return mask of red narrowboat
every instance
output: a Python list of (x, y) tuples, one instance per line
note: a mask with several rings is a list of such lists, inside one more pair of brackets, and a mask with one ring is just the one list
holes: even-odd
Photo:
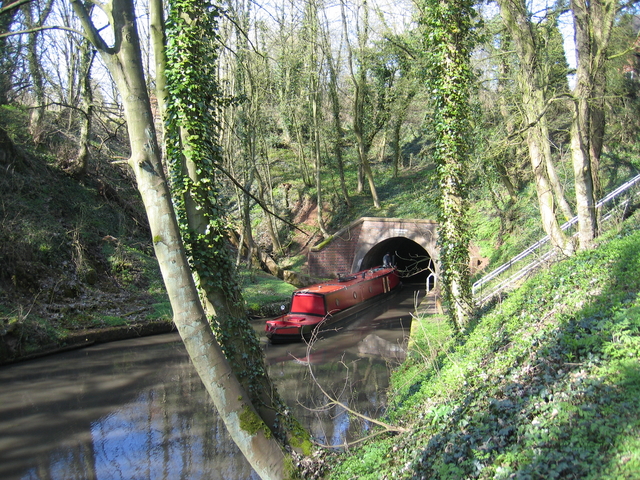
[(293, 293), (290, 312), (275, 319), (266, 321), (266, 335), (271, 342), (291, 341), (309, 337), (317, 326), (324, 326), (336, 322), (365, 308), (368, 302), (374, 298), (392, 291), (400, 285), (400, 280), (394, 267), (377, 267), (339, 278), (334, 280), (300, 289)]

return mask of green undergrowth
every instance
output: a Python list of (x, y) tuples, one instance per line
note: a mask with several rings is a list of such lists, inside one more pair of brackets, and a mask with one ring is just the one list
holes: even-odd
[(247, 312), (252, 316), (267, 316), (274, 315), (280, 311), (280, 305), (289, 303), (292, 293), (297, 288), (273, 276), (259, 271), (240, 271), (239, 273), (243, 296), (245, 303)]
[[(112, 163), (113, 157), (122, 156), (121, 143), (115, 138), (91, 156), (86, 174), (79, 178), (68, 169), (70, 159), (74, 158), (76, 150), (55, 128), (48, 132), (40, 146), (34, 146), (27, 135), (28, 111), (4, 106), (0, 109), (0, 126), (8, 132), (11, 141), (4, 145), (8, 152), (0, 179), (0, 323), (0, 363), (21, 358), (32, 353), (66, 347), (69, 341), (76, 343), (84, 331), (131, 326), (137, 328), (152, 321), (171, 322), (171, 311), (149, 237), (144, 210), (131, 173), (122, 165)], [(55, 124), (55, 116), (45, 119)]]
[[(502, 184), (496, 179), (492, 182), (487, 180), (485, 170), (478, 171), (477, 187), (470, 192), (470, 201), (469, 216), (474, 246), (478, 247), (480, 256), (486, 258), (489, 264), (489, 269), (477, 272), (474, 281), (516, 256), (546, 235), (541, 224), (536, 190), (533, 182), (522, 183), (515, 198), (511, 197)], [(604, 153), (601, 160), (601, 172), (602, 192), (598, 195), (603, 196), (611, 192), (638, 174), (638, 159), (621, 149)], [(558, 171), (565, 189), (566, 197), (575, 215), (575, 195), (572, 176), (566, 177), (572, 166), (566, 160), (558, 159)], [(569, 219), (558, 208), (557, 219), (561, 226)], [(568, 229), (567, 234), (573, 234), (577, 230)]]
[[(488, 198), (475, 199), (470, 212), (470, 218), (473, 229), (473, 243), (479, 247), (480, 255), (488, 259), (491, 266), (489, 270), (496, 268), (524, 250), (546, 235), (541, 227), (540, 219), (534, 187), (530, 186), (522, 191), (517, 201), (510, 202), (506, 205), (496, 206), (496, 202)], [(485, 275), (488, 271), (481, 271), (478, 276)]]
[(422, 317), (412, 328), (412, 347), (407, 361), (393, 374), (387, 422), (407, 428), (409, 433), (387, 437), (344, 453), (341, 465), (333, 470), (331, 479), (372, 479), (395, 478), (452, 479), (472, 478), (491, 479), (524, 478), (640, 479), (640, 229), (638, 215), (602, 239), (597, 249), (576, 255), (535, 276), (501, 303), (492, 306), (479, 318), (465, 338), (452, 338), (444, 322), (436, 317)]

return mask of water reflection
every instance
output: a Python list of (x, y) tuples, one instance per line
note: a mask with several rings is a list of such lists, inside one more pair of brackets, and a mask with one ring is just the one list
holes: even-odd
[(0, 396), (0, 478), (41, 479), (206, 479), (257, 478), (227, 434), (176, 336), (172, 335), (105, 345), (0, 369), (0, 382), (3, 387)]
[[(229, 437), (176, 335), (165, 335), (103, 345), (0, 368), (0, 479), (229, 479), (249, 479), (258, 478)], [(407, 288), (389, 303), (333, 331), (327, 332), (310, 349), (304, 344), (270, 346), (264, 343), (269, 371), (293, 412), (320, 443), (338, 445), (368, 429), (370, 425), (353, 419), (340, 407), (324, 408), (328, 400), (311, 378), (311, 371), (331, 396), (372, 418), (383, 412), (390, 369), (404, 358), (403, 346), (410, 323), (412, 292)]]

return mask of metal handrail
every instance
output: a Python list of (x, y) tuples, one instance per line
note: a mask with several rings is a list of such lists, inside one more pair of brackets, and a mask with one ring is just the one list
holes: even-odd
[[(549, 242), (549, 236), (545, 236), (511, 259), (477, 281), (472, 286), (472, 294), (475, 295), (477, 290), (503, 273), (512, 268), (514, 264), (525, 258)], [(536, 268), (545, 261), (555, 255), (555, 251), (551, 250), (535, 261), (531, 262), (513, 275), (506, 279), (501, 281), (498, 286), (493, 288), (491, 292), (480, 299), (477, 303), (483, 303)], [(640, 174), (615, 189), (596, 203), (596, 209), (598, 209), (628, 190), (632, 187), (640, 183)], [(578, 222), (578, 217), (574, 216), (573, 218), (564, 223), (561, 227), (563, 231), (567, 230)], [(615, 209), (615, 207), (603, 217), (601, 221), (606, 221), (610, 219)], [(628, 199), (619, 206), (626, 205), (630, 202)]]
[[(435, 273), (431, 272), (428, 276), (426, 280), (426, 292), (428, 293), (436, 288), (437, 277)], [(433, 281), (433, 285), (431, 287), (430, 284), (431, 279)]]
[(506, 288), (519, 280), (529, 273), (537, 269), (541, 265), (551, 260), (557, 253), (555, 250), (549, 250), (539, 258), (530, 263), (511, 276), (502, 281), (487, 294), (476, 302), (479, 304), (483, 304), (494, 296), (506, 289)]

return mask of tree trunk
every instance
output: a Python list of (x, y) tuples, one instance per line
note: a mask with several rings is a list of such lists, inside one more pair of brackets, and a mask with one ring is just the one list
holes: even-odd
[[(9, 103), (9, 99), (8, 95), (12, 87), (12, 76), (16, 66), (12, 53), (13, 53), (12, 44), (8, 41), (8, 37), (0, 37), (0, 105), (5, 105)], [(15, 20), (16, 15), (19, 10), (18, 6), (4, 11), (0, 16), (0, 32), (9, 32)], [(0, 0), (0, 8), (4, 8), (15, 2), (11, 0)]]
[(318, 78), (320, 74), (320, 61), (318, 53), (319, 34), (318, 7), (314, 0), (308, 0), (306, 11), (306, 20), (310, 37), (307, 39), (310, 43), (309, 47), (308, 64), (310, 74), (309, 79), (309, 85), (311, 106), (312, 126), (312, 145), (315, 167), (315, 181), (317, 200), (317, 217), (318, 227), (324, 239), (328, 238), (329, 234), (326, 229), (323, 218), (322, 163), (320, 133), (320, 100), (319, 83)]
[(543, 228), (551, 240), (552, 244), (568, 255), (572, 254), (573, 248), (571, 241), (562, 231), (556, 217), (556, 202), (552, 183), (549, 179), (550, 168), (551, 158), (548, 129), (545, 116), (545, 101), (535, 35), (528, 16), (524, 0), (498, 0), (504, 23), (513, 39), (520, 62), (520, 68), (517, 74), (518, 82), (522, 96), (522, 105), (527, 129), (526, 138), (536, 189)]
[[(353, 130), (356, 138), (359, 162), (357, 192), (361, 193), (364, 188), (364, 178), (368, 182), (374, 206), (377, 210), (381, 207), (368, 157), (369, 150), (376, 131), (375, 127), (373, 132), (369, 133), (365, 124), (364, 114), (366, 89), (366, 75), (363, 57), (360, 61), (359, 70), (356, 75), (353, 56), (353, 48), (348, 41), (349, 35), (349, 29), (344, 6), (342, 4), (342, 23), (347, 46), (348, 65), (352, 82), (354, 87), (354, 94)], [(360, 45), (360, 56), (364, 57), (364, 49), (368, 40), (369, 30), (368, 7), (365, 1), (363, 7), (364, 17), (362, 26), (358, 25), (356, 29), (358, 33), (358, 41)]]
[(571, 147), (576, 187), (576, 197), (578, 217), (579, 249), (592, 249), (594, 239), (598, 232), (597, 213), (595, 209), (596, 191), (600, 189), (599, 174), (599, 162), (602, 149), (605, 126), (604, 104), (605, 82), (604, 68), (607, 57), (607, 50), (617, 9), (617, 2), (610, 0), (597, 0), (589, 2), (582, 0), (570, 0), (574, 23), (577, 59), (576, 82), (574, 93), (574, 113), (571, 131)]
[(166, 39), (164, 24), (165, 25), (163, 0), (149, 0), (150, 20), (150, 27), (151, 43), (154, 55), (155, 69), (156, 74), (155, 81), (156, 86), (155, 91), (159, 118), (164, 119), (167, 101), (167, 91), (165, 70), (166, 72), (167, 62), (165, 49)]
[[(552, 186), (555, 197), (564, 216), (565, 220), (570, 220), (574, 215), (571, 207), (568, 202), (564, 193), (564, 190), (560, 181), (552, 158), (550, 148), (545, 151), (545, 165), (550, 184)], [(545, 135), (549, 138), (548, 126), (545, 119), (544, 124), (542, 129)]]
[(202, 306), (184, 251), (168, 187), (164, 175), (157, 143), (149, 99), (143, 74), (140, 47), (132, 0), (112, 0), (108, 7), (116, 44), (110, 48), (100, 36), (80, 0), (70, 0), (75, 12), (79, 16), (86, 34), (100, 53), (120, 91), (129, 134), (131, 153), (129, 164), (134, 171), (149, 220), (155, 252), (173, 309), (174, 321), (194, 365), (232, 437), (251, 465), (262, 478), (285, 478), (285, 457), (276, 440), (267, 434), (267, 427), (260, 419), (230, 367), (213, 335)]
[(558, 248), (566, 255), (571, 255), (573, 252), (573, 247), (570, 241), (562, 231), (556, 217), (556, 206), (552, 188), (548, 180), (546, 165), (543, 156), (539, 150), (540, 145), (539, 140), (540, 131), (532, 127), (527, 135), (527, 141), (536, 190), (543, 228), (549, 237), (552, 244)]
[(398, 177), (400, 166), (401, 168), (401, 152), (400, 143), (402, 122), (398, 121), (393, 126), (392, 134), (393, 156), (393, 177), (396, 178)]
[(473, 0), (454, 0), (447, 2), (436, 0), (427, 0), (423, 3), (421, 23), (426, 43), (428, 76), (426, 88), (432, 93), (435, 104), (434, 127), (437, 138), (435, 153), (441, 194), (438, 232), (442, 278), (446, 300), (449, 304), (449, 318), (454, 331), (465, 334), (473, 311), (469, 265), (468, 183), (468, 168), (470, 151), (471, 117), (469, 100), (470, 92), (470, 58), (473, 45), (471, 38)]
[(317, 218), (320, 231), (325, 239), (329, 237), (329, 234), (326, 229), (323, 218), (323, 207), (322, 184), (321, 180), (322, 176), (321, 163), (321, 150), (319, 126), (318, 115), (317, 95), (313, 95), (313, 101), (314, 133), (314, 142), (313, 146), (314, 150), (316, 167), (316, 181), (317, 203)]
[[(247, 249), (246, 261), (249, 266), (255, 265), (253, 259), (257, 258), (256, 253), (256, 245), (252, 234), (251, 209), (251, 205), (252, 199), (246, 192), (250, 191), (254, 180), (254, 169), (250, 169), (248, 181), (245, 184), (245, 192), (240, 193), (242, 200), (242, 217), (244, 241), (248, 248)], [(256, 269), (260, 267), (260, 264), (255, 264)]]
[(71, 174), (77, 177), (83, 177), (87, 171), (90, 154), (90, 140), (93, 115), (93, 92), (91, 84), (91, 72), (94, 56), (94, 52), (92, 52), (88, 41), (83, 39), (80, 52), (80, 83), (81, 105), (80, 109), (82, 113), (81, 127), (79, 139), (79, 147), (74, 164), (71, 168)]
[(28, 35), (27, 46), (27, 58), (30, 76), (31, 76), (33, 93), (34, 97), (30, 115), (30, 125), (29, 129), (34, 143), (37, 145), (42, 143), (44, 136), (43, 125), (45, 109), (45, 103), (44, 76), (42, 68), (40, 64), (40, 59), (38, 48), (39, 37), (40, 33), (36, 28), (42, 25), (50, 13), (52, 5), (52, 0), (47, 0), (42, 9), (37, 19), (34, 19), (33, 10), (36, 5), (31, 3), (25, 4), (22, 8), (27, 28), (34, 30)]
[(296, 144), (296, 152), (298, 157), (300, 174), (304, 184), (309, 187), (312, 186), (312, 182), (311, 182), (304, 150), (304, 142), (301, 127), (295, 122)]
[(345, 179), (343, 153), (343, 143), (344, 131), (342, 126), (340, 102), (338, 91), (338, 75), (331, 51), (331, 46), (329, 40), (329, 34), (325, 31), (323, 35), (322, 42), (329, 71), (329, 80), (328, 91), (331, 108), (334, 134), (333, 147), (333, 153), (337, 163), (341, 189), (343, 198), (348, 207), (352, 205)]
[(362, 193), (363, 187), (363, 180), (365, 177), (368, 182), (374, 206), (377, 210), (381, 207), (374, 180), (373, 174), (368, 157), (370, 144), (365, 131), (363, 108), (364, 108), (364, 100), (363, 83), (365, 80), (362, 73), (359, 79), (352, 75), (355, 89), (354, 100), (354, 122), (353, 126), (356, 139), (360, 168), (358, 178), (358, 191)]
[[(217, 130), (217, 103), (222, 95), (213, 70), (217, 59), (217, 51), (211, 47), (215, 39), (219, 12), (199, 0), (191, 0), (172, 6), (170, 17), (172, 27), (167, 33), (173, 47), (167, 58), (166, 80), (168, 104), (165, 119), (168, 163), (174, 180), (175, 206), (190, 262), (215, 331), (216, 337), (233, 369), (263, 421), (281, 438), (287, 438), (288, 421), (277, 421), (277, 415), (285, 409), (275, 387), (268, 376), (258, 338), (244, 311), (244, 303), (231, 257), (224, 214), (214, 167), (222, 163)], [(257, 167), (253, 161), (251, 168), (262, 183)], [(256, 146), (253, 135), (249, 143)], [(162, 58), (162, 51), (155, 56)], [(255, 156), (255, 147), (251, 151)]]
[[(263, 206), (268, 205), (272, 212), (276, 207), (273, 198), (273, 187), (271, 180), (270, 169), (268, 163), (268, 159), (266, 151), (262, 152), (264, 160), (264, 174), (261, 174), (257, 164), (253, 166), (258, 183), (258, 198)], [(277, 228), (275, 224), (275, 219), (272, 214), (268, 212), (263, 208), (263, 214), (269, 236), (270, 237), (273, 250), (278, 255), (282, 254), (283, 249), (277, 232)]]
[(379, 197), (377, 191), (373, 174), (370, 163), (368, 159), (368, 149), (364, 149), (366, 150), (360, 151), (363, 155), (361, 159), (363, 170), (364, 175), (368, 182), (372, 197), (374, 208), (379, 209), (381, 208)]
[[(261, 200), (264, 205), (268, 205), (271, 210), (275, 212), (277, 208), (274, 196), (274, 191), (273, 178), (271, 168), (271, 164), (268, 153), (268, 149), (263, 143), (263, 153), (264, 159), (263, 174), (258, 176), (260, 178), (264, 177), (262, 181), (265, 186), (266, 194)], [(263, 209), (268, 228), (269, 234), (271, 238), (274, 252), (278, 255), (283, 255), (283, 248), (278, 233), (278, 225), (276, 217)], [(266, 200), (268, 197), (268, 203)]]

